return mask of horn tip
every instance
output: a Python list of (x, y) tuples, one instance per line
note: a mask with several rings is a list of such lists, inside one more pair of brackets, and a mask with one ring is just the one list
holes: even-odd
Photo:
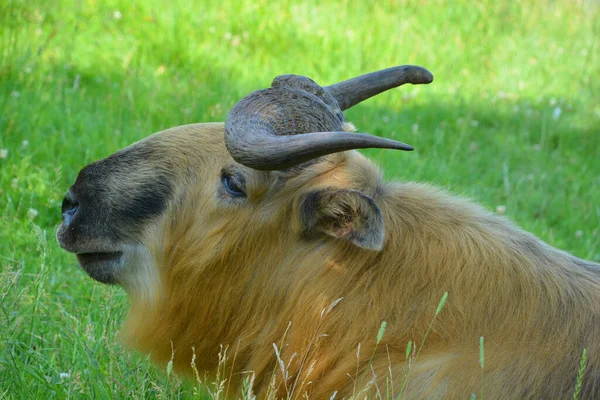
[(414, 147), (405, 143), (399, 142), (395, 142), (397, 143), (394, 143), (393, 149), (407, 151), (413, 151), (414, 149)]
[(417, 84), (429, 84), (433, 82), (434, 78), (433, 74), (430, 71), (423, 67), (418, 66), (414, 66), (414, 67), (413, 71), (417, 72), (414, 77), (415, 79), (410, 83)]
[(425, 78), (425, 82), (424, 83), (428, 84), (433, 82), (434, 78), (433, 74), (430, 72), (426, 70)]

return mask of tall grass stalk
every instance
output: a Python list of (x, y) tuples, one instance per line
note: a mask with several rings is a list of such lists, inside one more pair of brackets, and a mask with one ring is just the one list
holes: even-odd
[(377, 348), (382, 339), (387, 327), (387, 323), (385, 320), (381, 322), (376, 339), (376, 343), (371, 354), (369, 361), (366, 367), (361, 376), (361, 380), (358, 388), (361, 389), (361, 392), (368, 388), (363, 387), (363, 383), (366, 375), (370, 369), (375, 377), (375, 373), (372, 368), (372, 362), (374, 357), (376, 353)]
[(574, 400), (578, 400), (580, 395), (581, 388), (583, 381), (585, 371), (587, 362), (587, 352), (586, 348), (584, 348), (581, 356), (579, 368), (577, 374), (576, 383), (574, 391), (573, 398)]
[(436, 309), (434, 316), (429, 325), (426, 331), (412, 363), (405, 378), (399, 394), (398, 393), (397, 399), (404, 398), (406, 393), (405, 391), (408, 384), (409, 379), (412, 368), (418, 357), (426, 341), (430, 331), (438, 315), (442, 310), (447, 300), (448, 296), (448, 292), (444, 292), (444, 293)]
[(479, 346), (479, 361), (481, 369), (481, 379), (480, 398), (483, 399), (484, 397), (484, 366), (485, 362), (484, 343), (484, 337), (482, 336), (480, 337)]

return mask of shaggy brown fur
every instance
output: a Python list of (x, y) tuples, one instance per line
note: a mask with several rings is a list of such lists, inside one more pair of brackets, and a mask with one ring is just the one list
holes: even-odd
[[(329, 155), (303, 169), (278, 172), (255, 171), (236, 164), (224, 149), (222, 124), (200, 124), (175, 128), (155, 135), (127, 149), (159, 148), (163, 157), (148, 156), (146, 170), (130, 170), (130, 176), (168, 169), (174, 187), (167, 210), (142, 226), (136, 240), (147, 248), (150, 262), (130, 273), (122, 272), (119, 280), (129, 293), (132, 307), (121, 337), (139, 351), (151, 353), (154, 361), (165, 366), (174, 349), (175, 370), (190, 375), (193, 350), (197, 370), (214, 378), (218, 367), (220, 345), (228, 346), (228, 358), (220, 374), (231, 381), (230, 396), (246, 376), (253, 375), (254, 393), (260, 396), (294, 397), (306, 394), (315, 399), (346, 398), (367, 393), (397, 396), (410, 369), (405, 398), (467, 399), (472, 392), (489, 399), (564, 398), (572, 395), (582, 348), (587, 348), (588, 361), (581, 398), (600, 398), (600, 267), (555, 249), (503, 219), (470, 202), (420, 183), (384, 183), (376, 166), (355, 151)], [(420, 346), (441, 297), (446, 290), (450, 295), (417, 359), (407, 363), (405, 352), (409, 340)], [(220, 178), (224, 169), (242, 176), (248, 198), (229, 197)], [(485, 336), (485, 364), (483, 388), (479, 361), (479, 336)], [(389, 324), (381, 342), (376, 346), (377, 331), (384, 320)], [(116, 203), (121, 192), (110, 187), (106, 191)], [(119, 188), (127, 188), (129, 178), (124, 174)], [(380, 233), (382, 250), (376, 249)]]

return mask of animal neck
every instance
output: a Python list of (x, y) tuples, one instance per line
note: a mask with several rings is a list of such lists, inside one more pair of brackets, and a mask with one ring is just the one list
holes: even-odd
[[(524, 339), (539, 335), (540, 329), (545, 328), (548, 337), (569, 331), (565, 327), (555, 326), (554, 315), (560, 321), (567, 321), (598, 306), (598, 299), (587, 299), (577, 295), (585, 285), (593, 292), (597, 279), (591, 276), (598, 273), (578, 267), (576, 258), (553, 248), (532, 235), (521, 230), (505, 220), (468, 201), (422, 184), (405, 183), (388, 185), (381, 201), (387, 232), (384, 265), (395, 265), (394, 276), (390, 273), (388, 279), (393, 287), (402, 287), (404, 292), (399, 298), (397, 308), (407, 310), (419, 304), (429, 304), (429, 309), (434, 308), (444, 292), (449, 292), (448, 301), (438, 323), (448, 336), (464, 337), (467, 332), (476, 332), (481, 335), (503, 332), (508, 335), (514, 334), (514, 339)], [(427, 326), (423, 320), (414, 325)], [(514, 321), (519, 321), (518, 330), (514, 325)]]

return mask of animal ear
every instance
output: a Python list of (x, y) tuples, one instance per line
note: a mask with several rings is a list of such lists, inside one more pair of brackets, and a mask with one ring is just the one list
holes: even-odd
[(378, 251), (383, 248), (384, 236), (384, 225), (381, 210), (372, 198), (358, 191), (345, 189), (335, 189), (329, 188), (310, 192), (303, 196), (300, 205), (300, 217), (304, 238), (311, 238), (321, 234), (325, 234), (335, 238), (347, 240), (359, 247), (365, 249)]

